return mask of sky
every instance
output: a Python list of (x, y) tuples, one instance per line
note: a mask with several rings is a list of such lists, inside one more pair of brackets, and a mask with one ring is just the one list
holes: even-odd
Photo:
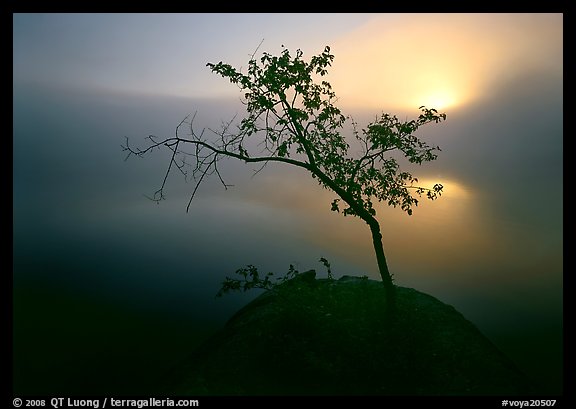
[[(44, 388), (79, 388), (91, 378), (77, 368), (78, 361), (103, 369), (112, 349), (127, 361), (170, 367), (189, 349), (225, 323), (235, 310), (258, 294), (247, 293), (214, 299), (223, 278), (249, 263), (281, 275), (292, 265), (324, 273), (319, 257), (327, 257), (335, 275), (354, 274), (379, 278), (368, 231), (361, 221), (329, 212), (333, 196), (300, 170), (272, 165), (254, 177), (252, 166), (227, 161), (223, 166), (226, 181), (235, 186), (225, 191), (216, 179), (203, 183), (187, 214), (186, 207), (192, 186), (176, 174), (167, 182), (167, 200), (157, 205), (145, 198), (159, 188), (168, 158), (164, 151), (145, 158), (126, 158), (121, 146), (127, 136), (132, 144), (144, 146), (146, 135), (169, 136), (187, 114), (196, 112), (197, 127), (215, 127), (242, 111), (239, 89), (211, 72), (205, 63), (222, 61), (244, 68), (253, 54), (301, 49), (306, 60), (329, 45), (335, 57), (327, 78), (339, 98), (338, 107), (364, 125), (384, 111), (406, 119), (417, 115), (421, 104), (447, 113), (447, 121), (420, 129), (419, 136), (442, 149), (437, 160), (412, 170), (423, 183), (443, 183), (446, 192), (436, 202), (422, 202), (410, 217), (398, 209), (377, 206), (386, 254), (398, 285), (416, 288), (456, 307), (519, 365), (556, 393), (561, 381), (563, 311), (563, 14), (554, 14), (114, 14), (23, 14), (13, 14), (13, 268), (15, 387), (37, 391), (46, 372), (58, 373)], [(100, 388), (121, 388), (122, 376), (136, 377), (133, 365), (128, 364)], [(159, 335), (144, 341), (136, 335), (151, 332), (170, 332), (178, 342)], [(150, 344), (162, 348), (162, 353), (150, 354)], [(43, 336), (30, 337), (38, 327), (44, 328)], [(72, 350), (79, 359), (60, 359)]]

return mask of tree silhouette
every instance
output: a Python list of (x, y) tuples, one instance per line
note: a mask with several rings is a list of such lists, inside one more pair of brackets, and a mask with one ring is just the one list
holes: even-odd
[[(163, 200), (166, 182), (170, 173), (176, 169), (186, 176), (191, 175), (196, 182), (188, 202), (187, 211), (200, 185), (207, 176), (216, 174), (224, 187), (228, 187), (218, 168), (220, 159), (231, 158), (250, 163), (263, 163), (256, 173), (272, 161), (299, 167), (309, 172), (321, 186), (334, 192), (337, 196), (331, 204), (331, 210), (358, 217), (369, 225), (378, 266), (390, 309), (395, 306), (395, 287), (385, 256), (379, 222), (373, 205), (375, 200), (399, 207), (410, 215), (420, 196), (435, 199), (443, 190), (441, 183), (429, 188), (416, 185), (419, 181), (408, 172), (402, 171), (394, 154), (401, 153), (409, 162), (418, 164), (436, 159), (440, 147), (427, 145), (413, 134), (424, 124), (446, 120), (446, 114), (421, 106), (421, 114), (415, 120), (403, 121), (384, 112), (360, 131), (351, 117), (344, 116), (335, 104), (336, 96), (329, 82), (322, 79), (328, 72), (334, 57), (327, 45), (323, 52), (305, 62), (302, 50), (297, 50), (294, 58), (285, 47), (278, 57), (264, 52), (259, 60), (252, 55), (246, 74), (224, 62), (206, 64), (211, 70), (239, 87), (243, 94), (246, 116), (233, 126), (235, 119), (223, 124), (220, 130), (204, 129), (198, 134), (194, 128), (194, 117), (187, 117), (179, 123), (174, 136), (163, 138), (148, 136), (148, 146), (142, 149), (130, 147), (127, 137), (123, 148), (129, 155), (143, 156), (157, 148), (169, 148), (172, 153), (162, 184), (150, 199), (157, 201)], [(350, 124), (351, 135), (347, 138), (343, 133), (344, 126), (348, 120)], [(181, 135), (184, 124), (188, 126), (189, 133), (185, 136)]]

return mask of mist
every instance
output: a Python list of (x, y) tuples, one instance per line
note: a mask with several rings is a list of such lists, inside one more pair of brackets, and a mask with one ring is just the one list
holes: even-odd
[[(127, 158), (121, 147), (127, 136), (131, 144), (143, 146), (147, 135), (170, 136), (185, 115), (197, 112), (196, 125), (216, 127), (242, 109), (239, 100), (197, 99), (60, 87), (18, 82), (14, 84), (13, 191), (13, 248), (15, 383), (21, 389), (37, 387), (44, 372), (54, 369), (54, 378), (44, 386), (64, 390), (63, 385), (70, 385), (75, 363), (60, 359), (71, 351), (94, 366), (108, 354), (128, 354), (117, 378), (101, 386), (105, 391), (122, 384), (122, 376), (133, 377), (129, 362), (152, 362), (166, 370), (219, 327), (257, 292), (214, 298), (223, 279), (248, 264), (283, 275), (291, 263), (302, 271), (312, 268), (324, 273), (319, 257), (328, 257), (335, 275), (354, 274), (379, 278), (367, 228), (360, 220), (329, 212), (332, 195), (299, 169), (273, 165), (254, 176), (254, 167), (229, 161), (222, 166), (226, 181), (234, 186), (226, 190), (215, 177), (202, 184), (188, 212), (186, 208), (193, 186), (175, 173), (166, 185), (167, 200), (157, 204), (146, 198), (159, 188), (169, 160), (168, 152), (157, 151), (145, 158)], [(422, 201), (412, 217), (383, 205), (377, 208), (383, 231), (384, 247), (398, 285), (416, 288), (456, 307), (526, 371), (548, 384), (551, 391), (558, 391), (562, 374), (563, 175), (562, 80), (535, 72), (502, 83), (498, 92), (468, 107), (447, 110), (447, 122), (420, 130), (423, 138), (442, 149), (436, 162), (411, 169), (419, 179), (446, 181), (446, 194), (434, 202)], [(99, 329), (119, 328), (129, 320), (131, 331), (109, 332), (110, 339), (123, 339), (120, 347), (109, 340), (99, 346), (92, 336)], [(357, 120), (371, 120), (379, 111), (352, 111)], [(51, 324), (31, 340), (30, 336), (42, 320)], [(158, 332), (154, 338), (154, 343), (141, 338), (142, 331)], [(154, 359), (154, 344), (160, 351)], [(146, 348), (133, 347), (140, 341)], [(170, 347), (177, 337), (177, 348)]]

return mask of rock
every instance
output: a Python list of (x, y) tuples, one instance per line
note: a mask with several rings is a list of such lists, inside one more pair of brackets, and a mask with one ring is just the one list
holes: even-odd
[(397, 317), (391, 321), (386, 313), (384, 290), (381, 282), (357, 277), (344, 277), (339, 280), (316, 279), (308, 277), (291, 280), (259, 296), (233, 316), (221, 331), (211, 338), (167, 378), (162, 392), (179, 395), (495, 395), (517, 396), (530, 393), (531, 386), (522, 373), (471, 323), (452, 307), (431, 296), (409, 288), (397, 287)]

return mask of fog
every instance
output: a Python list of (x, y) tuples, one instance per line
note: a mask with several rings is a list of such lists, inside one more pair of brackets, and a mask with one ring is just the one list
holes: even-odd
[[(68, 382), (73, 364), (60, 360), (74, 343), (74, 351), (92, 364), (117, 346), (101, 346), (76, 334), (68, 345), (58, 327), (66, 327), (70, 333), (86, 303), (110, 312), (103, 321), (96, 312), (83, 317), (85, 328), (107, 328), (125, 314), (142, 318), (145, 322), (135, 325), (138, 330), (166, 329), (174, 319), (173, 332), (157, 340), (166, 369), (228, 319), (234, 311), (259, 293), (214, 297), (223, 279), (248, 264), (283, 275), (291, 263), (302, 271), (315, 267), (321, 277), (325, 272), (318, 258), (327, 257), (335, 275), (362, 274), (379, 279), (367, 228), (361, 220), (329, 212), (333, 196), (301, 170), (282, 165), (270, 166), (254, 177), (254, 167), (231, 161), (224, 163), (223, 174), (233, 186), (226, 191), (215, 177), (203, 183), (187, 214), (186, 208), (193, 185), (175, 173), (166, 186), (166, 201), (157, 204), (147, 199), (161, 184), (169, 159), (167, 152), (157, 151), (145, 158), (131, 157), (127, 161), (121, 147), (128, 136), (131, 144), (144, 146), (146, 135), (170, 136), (186, 114), (197, 112), (197, 127), (216, 126), (242, 109), (238, 100), (195, 99), (106, 92), (97, 89), (53, 88), (32, 83), (14, 83), (13, 192), (15, 385), (25, 388), (39, 380), (44, 370), (61, 367), (48, 384), (57, 389)], [(444, 182), (446, 193), (434, 203), (423, 200), (411, 218), (399, 209), (378, 206), (387, 257), (398, 285), (416, 288), (456, 307), (528, 372), (557, 393), (562, 368), (563, 174), (562, 79), (529, 72), (522, 77), (502, 82), (498, 92), (465, 108), (447, 110), (447, 122), (422, 128), (419, 135), (442, 149), (436, 162), (411, 169), (419, 179)], [(141, 361), (154, 351), (137, 352), (138, 334), (120, 332), (132, 355), (126, 360)], [(31, 340), (28, 336), (43, 316), (53, 324)], [(373, 118), (377, 111), (351, 112), (359, 122)], [(169, 350), (171, 336), (179, 337), (180, 347)], [(135, 376), (126, 368), (123, 375)]]

